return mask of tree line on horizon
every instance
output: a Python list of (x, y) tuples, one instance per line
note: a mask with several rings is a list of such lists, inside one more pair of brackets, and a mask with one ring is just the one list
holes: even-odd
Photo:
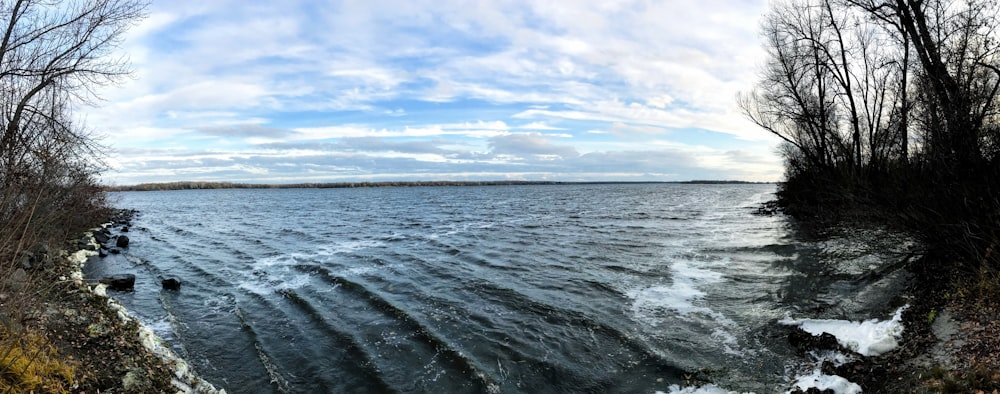
[(239, 189), (285, 189), (308, 188), (354, 188), (377, 187), (406, 187), (429, 186), (488, 186), (557, 184), (561, 182), (547, 181), (528, 181), (507, 180), (503, 181), (388, 181), (354, 182), (302, 183), (288, 183), (264, 184), (202, 181), (188, 181), (145, 183), (123, 186), (105, 186), (106, 191), (152, 191), (185, 190)]
[(662, 181), (547, 181), (513, 180), (469, 181), (459, 181), (440, 180), (436, 181), (380, 181), (346, 182), (294, 183), (286, 183), (264, 184), (204, 181), (188, 181), (145, 183), (117, 186), (104, 186), (104, 190), (113, 192), (130, 191), (154, 191), (220, 189), (287, 189), (310, 188), (358, 188), (381, 187), (425, 187), (448, 186), (507, 186), (530, 185), (574, 185), (597, 184), (697, 184), (732, 185), (749, 184), (770, 184), (774, 182), (754, 182), (731, 180), (699, 180), (668, 182)]
[(991, 0), (783, 0), (772, 2), (760, 28), (767, 56), (756, 89), (738, 95), (738, 103), (746, 117), (783, 141), (779, 149), (785, 160), (786, 176), (778, 197), (787, 212), (797, 217), (873, 220), (921, 234), (932, 250), (953, 262), (954, 271), (997, 277), (1000, 267), (1000, 199), (1000, 121), (997, 96), (1000, 85), (1000, 5)]

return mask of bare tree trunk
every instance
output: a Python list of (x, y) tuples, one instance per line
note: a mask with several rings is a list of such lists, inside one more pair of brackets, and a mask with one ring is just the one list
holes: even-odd
[(900, 131), (899, 129), (901, 148), (901, 155), (903, 163), (909, 163), (909, 137), (908, 133), (909, 125), (909, 111), (908, 82), (909, 60), (910, 51), (909, 46), (909, 36), (902, 33), (903, 41), (903, 58), (901, 70), (900, 93), (901, 97), (900, 122)]

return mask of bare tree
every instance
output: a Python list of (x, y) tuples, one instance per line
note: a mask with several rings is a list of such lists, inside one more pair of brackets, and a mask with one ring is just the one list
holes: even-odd
[(114, 53), (128, 28), (144, 17), (146, 3), (141, 0), (0, 0), (0, 188), (0, 225), (20, 238), (12, 251), (5, 248), (0, 251), (0, 262), (11, 264), (20, 248), (36, 241), (50, 242), (87, 223), (88, 210), (101, 208), (102, 195), (94, 189), (99, 144), (73, 118), (73, 107), (98, 101), (94, 88), (119, 81), (129, 73), (127, 59)]
[(775, 3), (762, 28), (770, 58), (757, 90), (740, 96), (739, 102), (746, 116), (760, 126), (802, 151), (802, 155), (818, 169), (846, 166), (859, 173), (869, 159), (883, 160), (888, 153), (884, 146), (890, 138), (886, 128), (897, 99), (890, 82), (897, 72), (891, 52), (884, 48), (885, 36), (855, 12), (829, 0)]
[(997, 89), (1000, 84), (1000, 72), (997, 56), (1000, 44), (997, 40), (997, 2), (978, 0), (849, 0), (851, 4), (896, 28), (912, 49), (921, 67), (921, 77), (916, 86), (924, 90), (926, 97), (932, 101), (921, 101), (925, 125), (933, 126), (924, 130), (925, 149), (930, 156), (946, 164), (966, 171), (976, 168), (984, 159), (980, 141), (985, 123), (996, 110)]
[(4, 186), (13, 186), (21, 177), (37, 176), (44, 165), (58, 159), (74, 161), (91, 154), (93, 140), (72, 124), (71, 108), (75, 103), (88, 102), (96, 99), (93, 88), (118, 81), (129, 73), (126, 59), (113, 54), (127, 28), (142, 18), (146, 3), (138, 0), (2, 0), (0, 5), (0, 88), (0, 175)]

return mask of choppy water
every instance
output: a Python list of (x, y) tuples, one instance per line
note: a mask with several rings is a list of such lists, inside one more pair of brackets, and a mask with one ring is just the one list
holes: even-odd
[[(775, 321), (786, 316), (860, 318), (884, 312), (902, 277), (866, 279), (865, 272), (899, 256), (872, 242), (886, 238), (861, 235), (871, 243), (799, 241), (786, 217), (751, 215), (758, 204), (773, 198), (774, 185), (651, 185), (645, 184), (482, 187), (181, 191), (120, 193), (118, 206), (139, 209), (127, 253), (88, 265), (88, 276), (127, 272), (137, 274), (136, 292), (114, 294), (131, 311), (163, 337), (208, 380), (233, 392), (654, 392), (685, 381), (693, 373), (731, 390), (769, 392), (785, 387), (797, 361)], [(184, 283), (180, 292), (160, 290), (161, 277), (177, 277)]]

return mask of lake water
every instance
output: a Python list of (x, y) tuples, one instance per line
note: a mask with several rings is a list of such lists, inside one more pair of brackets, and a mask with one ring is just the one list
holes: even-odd
[[(758, 204), (773, 199), (774, 185), (611, 184), (591, 185), (184, 191), (116, 193), (117, 206), (140, 210), (129, 233), (131, 245), (126, 253), (93, 262), (85, 270), (90, 278), (110, 273), (135, 273), (138, 278), (134, 292), (112, 294), (187, 359), (202, 377), (231, 393), (288, 392), (666, 392), (692, 378), (705, 379), (731, 391), (781, 392), (804, 363), (785, 342), (786, 329), (775, 322), (786, 317), (866, 319), (891, 313), (888, 301), (906, 280), (901, 274), (872, 279), (863, 274), (897, 259), (908, 243), (880, 234), (861, 233), (851, 238), (812, 242), (801, 240), (786, 217), (752, 215)], [(183, 283), (180, 292), (159, 289), (163, 277), (178, 277)]]

